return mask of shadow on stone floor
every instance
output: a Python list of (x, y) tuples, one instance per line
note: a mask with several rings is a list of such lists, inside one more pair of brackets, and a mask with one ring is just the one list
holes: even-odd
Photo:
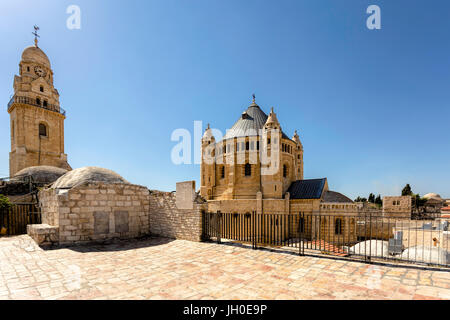
[(43, 250), (48, 251), (55, 250), (66, 249), (74, 251), (81, 253), (96, 252), (106, 252), (123, 251), (132, 250), (157, 246), (166, 244), (175, 241), (175, 239), (168, 238), (154, 237), (146, 237), (141, 237), (143, 238), (129, 239), (125, 240), (117, 239), (110, 240), (100, 243), (99, 242), (85, 243), (74, 245), (62, 245), (46, 247), (41, 247)]

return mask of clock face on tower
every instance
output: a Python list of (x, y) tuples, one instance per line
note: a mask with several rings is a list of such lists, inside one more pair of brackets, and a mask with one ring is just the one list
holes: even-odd
[(37, 66), (34, 69), (36, 74), (41, 77), (45, 77), (46, 75), (45, 69), (44, 71), (41, 67)]

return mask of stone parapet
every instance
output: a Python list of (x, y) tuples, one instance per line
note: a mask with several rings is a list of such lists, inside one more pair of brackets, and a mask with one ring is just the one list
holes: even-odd
[(57, 227), (46, 224), (34, 224), (30, 225), (27, 225), (27, 234), (40, 246), (49, 246), (54, 245), (59, 243), (59, 228)]

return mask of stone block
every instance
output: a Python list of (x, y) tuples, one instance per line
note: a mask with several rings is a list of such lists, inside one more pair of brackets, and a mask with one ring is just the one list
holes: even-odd
[(127, 211), (116, 211), (114, 212), (115, 224), (115, 232), (120, 233), (124, 233), (129, 231), (129, 212)]
[(94, 212), (94, 233), (97, 234), (108, 234), (109, 232), (109, 213), (105, 212)]

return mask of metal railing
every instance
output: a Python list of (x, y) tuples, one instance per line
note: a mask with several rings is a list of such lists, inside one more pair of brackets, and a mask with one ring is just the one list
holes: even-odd
[(269, 247), (293, 251), (301, 255), (310, 254), (322, 254), (367, 261), (391, 261), (450, 267), (450, 224), (448, 220), (439, 218), (428, 220), (413, 220), (408, 217), (395, 216), (387, 217), (380, 215), (361, 215), (340, 213), (332, 214), (307, 214), (303, 213), (293, 214), (274, 213), (258, 214), (254, 212), (245, 214), (239, 213), (208, 213), (203, 213), (203, 241), (214, 240), (218, 243), (232, 241), (251, 245), (253, 249), (260, 247)]
[(62, 108), (60, 106), (49, 104), (44, 105), (43, 101), (38, 101), (35, 99), (29, 97), (19, 96), (13, 96), (9, 102), (7, 106), (7, 110), (10, 110), (9, 109), (13, 103), (18, 103), (30, 105), (34, 106), (51, 111), (59, 113), (65, 116), (66, 115), (66, 111)]

